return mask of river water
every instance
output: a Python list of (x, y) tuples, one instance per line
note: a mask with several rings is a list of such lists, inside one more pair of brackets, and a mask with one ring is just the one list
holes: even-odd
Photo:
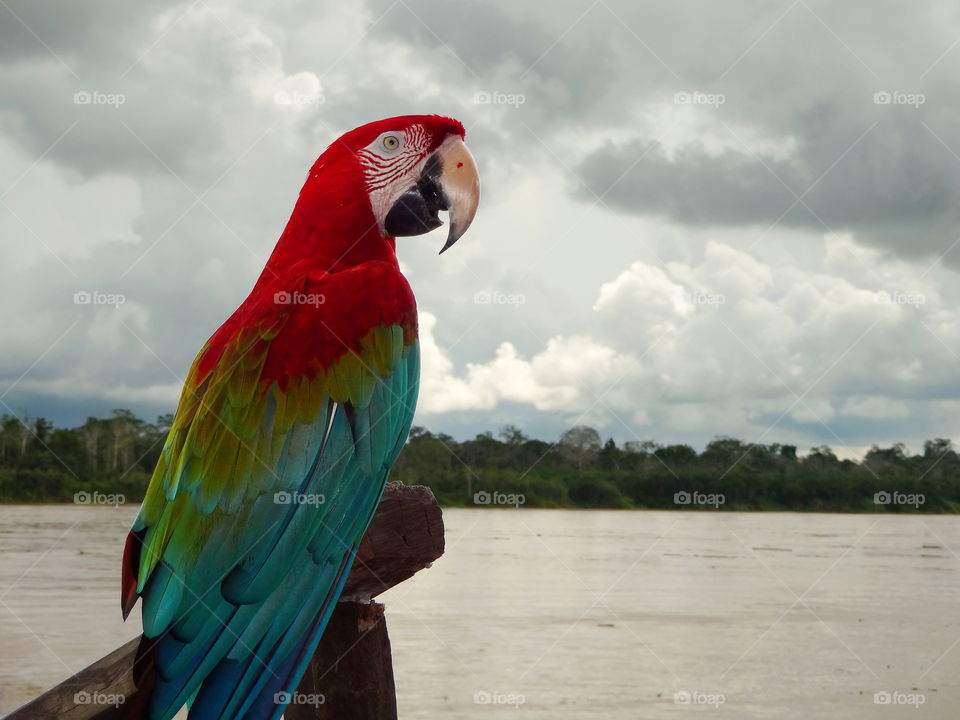
[[(428, 720), (458, 718), (678, 718), (697, 713), (716, 718), (891, 718), (956, 719), (960, 713), (960, 517), (938, 516), (683, 512), (454, 509), (444, 511), (448, 552), (429, 569), (385, 594), (401, 717)], [(118, 606), (118, 566), (124, 535), (136, 508), (83, 506), (0, 506), (0, 712), (8, 711), (121, 644), (140, 630), (135, 618), (122, 624)]]

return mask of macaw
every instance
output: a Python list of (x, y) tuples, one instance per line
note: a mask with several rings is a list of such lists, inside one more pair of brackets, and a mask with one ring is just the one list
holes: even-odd
[(251, 293), (200, 350), (186, 378), (176, 414), (140, 510), (127, 537), (122, 564), (121, 602), (124, 619), (141, 597), (143, 629), (140, 656), (153, 664), (155, 678), (141, 714), (153, 720), (168, 720), (187, 703), (191, 720), (279, 718), (318, 644), (395, 461), (406, 440), (417, 400), (420, 364), (416, 305), (413, 294), (397, 263), (395, 237), (423, 234), (442, 225), (437, 212), (448, 211), (449, 232), (441, 253), (459, 239), (472, 222), (479, 202), (479, 176), (460, 121), (438, 115), (393, 117), (356, 128), (332, 143), (311, 168), (288, 222)]

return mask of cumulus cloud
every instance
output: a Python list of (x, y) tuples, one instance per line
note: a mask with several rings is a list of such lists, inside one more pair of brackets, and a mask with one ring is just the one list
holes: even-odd
[[(436, 319), (427, 314), (424, 325), (425, 415), (494, 406), (500, 402), (522, 403), (542, 411), (587, 412), (605, 430), (630, 438), (665, 433), (692, 438), (717, 429), (753, 438), (772, 437), (797, 442), (816, 437), (848, 449), (870, 443), (869, 433), (914, 422), (930, 434), (944, 430), (928, 420), (934, 404), (957, 396), (956, 367), (950, 348), (960, 329), (960, 313), (951, 273), (941, 270), (919, 279), (908, 262), (873, 258), (871, 264), (854, 268), (837, 261), (844, 250), (856, 252), (849, 239), (826, 236), (821, 243), (821, 261), (847, 273), (811, 272), (797, 261), (770, 266), (753, 253), (709, 240), (697, 262), (671, 262), (662, 268), (638, 261), (598, 288), (589, 335), (550, 337), (541, 351), (526, 360), (507, 342), (486, 363), (468, 364), (460, 375), (432, 338)], [(613, 382), (615, 391), (604, 391), (606, 382)]]
[[(652, 437), (701, 444), (716, 434), (851, 447), (955, 433), (960, 292), (955, 281), (960, 170), (953, 12), (945, 2), (885, 3), (864, 24), (861, 9), (844, 4), (740, 1), (699, 8), (647, 3), (443, 3), (436, 0), (337, 2), (168, 2), (143, 5), (93, 0), (50, 13), (30, 2), (9, 2), (0, 25), (0, 291), (5, 338), (0, 373), (8, 404), (67, 423), (124, 404), (147, 416), (172, 410), (178, 383), (200, 345), (247, 293), (286, 220), (308, 166), (338, 133), (369, 120), (409, 112), (439, 112), (463, 118), (485, 182), (482, 210), (468, 237), (438, 261), (439, 237), (403, 239), (399, 249), (422, 306), (424, 377), (420, 418), (435, 428), (467, 435), (508, 421), (550, 438), (575, 421), (591, 422), (621, 440)], [(119, 306), (75, 304), (77, 291), (124, 295)], [(524, 298), (520, 304), (477, 303), (478, 292)]]
[(635, 360), (585, 336), (551, 338), (544, 349), (529, 359), (523, 357), (511, 343), (505, 342), (497, 347), (493, 358), (484, 363), (468, 363), (462, 377), (456, 374), (453, 362), (437, 344), (433, 335), (437, 317), (427, 311), (420, 315), (423, 371), (423, 399), (419, 407), (426, 416), (463, 410), (490, 409), (502, 402), (525, 404), (542, 411), (557, 411), (571, 418), (590, 410), (600, 402), (597, 393), (619, 383), (638, 370), (638, 365)]

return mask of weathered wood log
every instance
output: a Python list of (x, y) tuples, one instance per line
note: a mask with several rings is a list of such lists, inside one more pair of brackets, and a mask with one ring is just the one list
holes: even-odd
[(431, 490), (423, 486), (407, 486), (400, 483), (389, 483), (373, 520), (361, 542), (355, 561), (341, 597), (342, 601), (368, 601), (427, 567), (444, 553), (444, 529), (441, 511)]
[(330, 720), (359, 719), (397, 720), (396, 698), (390, 644), (384, 616), (384, 605), (377, 603), (340, 602), (334, 612), (322, 640), (284, 714), (285, 720)]
[[(363, 541), (337, 607), (295, 697), (285, 716), (297, 720), (390, 720), (397, 717), (390, 648), (382, 605), (371, 603), (370, 599), (428, 566), (444, 553), (444, 536), (441, 510), (429, 488), (390, 483)], [(137, 692), (152, 683), (152, 668), (133, 668), (141, 638), (135, 638), (3, 718), (6, 720), (44, 720), (63, 717), (69, 720), (112, 720), (126, 715), (144, 699)], [(313, 694), (315, 702), (306, 702)]]

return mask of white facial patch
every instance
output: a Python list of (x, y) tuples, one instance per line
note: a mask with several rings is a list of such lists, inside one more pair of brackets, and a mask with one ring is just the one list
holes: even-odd
[(400, 196), (415, 184), (426, 159), (429, 138), (422, 125), (415, 125), (403, 130), (384, 132), (357, 154), (363, 169), (372, 208), (381, 232), (386, 215)]

